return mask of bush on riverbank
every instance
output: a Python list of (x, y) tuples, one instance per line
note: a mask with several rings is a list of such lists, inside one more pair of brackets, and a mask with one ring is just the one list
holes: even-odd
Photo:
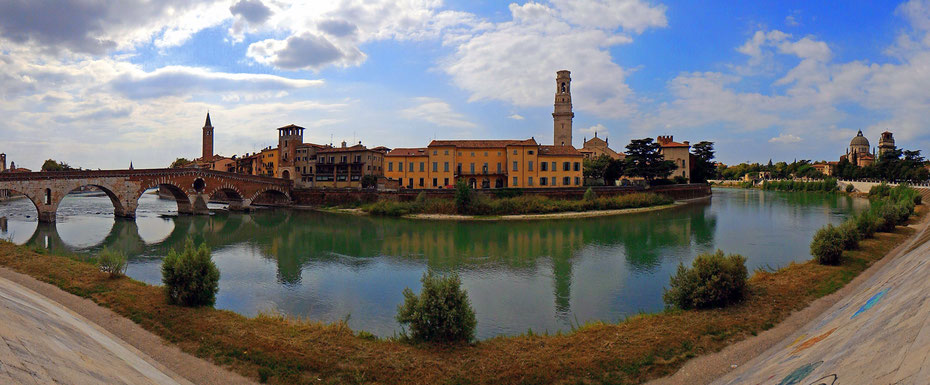
[(831, 223), (817, 231), (811, 243), (811, 252), (817, 262), (822, 264), (833, 265), (839, 264), (844, 250), (852, 250), (857, 248), (860, 240), (873, 237), (876, 232), (893, 232), (896, 226), (905, 224), (915, 212), (917, 204), (921, 203), (921, 197), (918, 191), (904, 184), (891, 188), (888, 184), (882, 183), (871, 188), (869, 192), (870, 206), (869, 210), (850, 218), (839, 226), (834, 227)]
[[(545, 214), (564, 212), (579, 212), (597, 210), (610, 210), (649, 207), (674, 203), (672, 199), (664, 195), (649, 193), (641, 193), (576, 200), (563, 200), (533, 195), (525, 195), (508, 198), (493, 198), (470, 191), (467, 198), (458, 199), (458, 193), (455, 202), (449, 200), (429, 198), (412, 202), (382, 201), (362, 206), (362, 210), (373, 215), (392, 216), (401, 216), (409, 214), (459, 214), (493, 216), (510, 215)], [(462, 201), (468, 202), (464, 207)]]
[(832, 192), (838, 190), (837, 178), (827, 178), (821, 181), (808, 181), (810, 182), (789, 180), (779, 181), (764, 181), (761, 187), (765, 190), (786, 191), (809, 191)]
[(409, 328), (410, 334), (405, 337), (415, 342), (438, 342), (442, 343), (471, 342), (474, 338), (477, 321), (474, 311), (471, 307), (466, 291), (461, 288), (461, 281), (457, 274), (453, 274), (446, 276), (437, 275), (430, 270), (421, 277), (422, 287), (419, 297), (408, 287), (403, 291), (404, 303), (398, 306), (397, 320), (400, 324)]
[(746, 258), (736, 254), (726, 255), (719, 249), (716, 253), (699, 255), (694, 261), (691, 268), (687, 268), (683, 264), (679, 264), (677, 274), (670, 278), (670, 287), (663, 295), (663, 300), (668, 306), (672, 306), (682, 309), (702, 309), (718, 307), (722, 307), (742, 300), (745, 296), (748, 274), (745, 264)]
[(103, 272), (108, 273), (111, 278), (116, 278), (124, 275), (128, 265), (128, 261), (126, 255), (116, 250), (109, 249), (108, 247), (104, 247), (97, 257), (97, 265)]
[(163, 260), (162, 269), (163, 281), (169, 303), (187, 306), (212, 306), (215, 302), (215, 297), (218, 290), (218, 282), (221, 274), (212, 260), (210, 250), (204, 242), (196, 248), (193, 240), (188, 239), (182, 252), (178, 253), (172, 248)]

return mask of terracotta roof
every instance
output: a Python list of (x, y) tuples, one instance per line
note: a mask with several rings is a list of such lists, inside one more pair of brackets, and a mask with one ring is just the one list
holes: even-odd
[(672, 141), (670, 142), (663, 143), (662, 142), (661, 147), (666, 148), (676, 148), (680, 147), (687, 148), (691, 146), (681, 143)]
[(388, 152), (386, 156), (427, 156), (426, 148), (396, 148)]
[(331, 147), (328, 145), (324, 145), (312, 143), (305, 142), (300, 145), (296, 146), (299, 147), (313, 147), (321, 149)]
[(578, 156), (582, 156), (581, 152), (580, 152), (572, 146), (556, 146), (544, 145), (539, 147), (539, 155), (555, 155)]
[(376, 151), (388, 153), (391, 149), (384, 146), (378, 146), (373, 148), (370, 150)]
[(427, 147), (440, 146), (451, 146), (463, 148), (501, 148), (509, 146), (534, 146), (539, 144), (532, 137), (531, 139), (521, 140), (433, 140)]
[(329, 148), (322, 149), (317, 153), (333, 153), (345, 152), (368, 151), (374, 151), (369, 149), (363, 145), (354, 145), (349, 147), (345, 147)]

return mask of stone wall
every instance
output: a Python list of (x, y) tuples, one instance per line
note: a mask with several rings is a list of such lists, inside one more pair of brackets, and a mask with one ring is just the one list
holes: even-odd
[[(296, 205), (311, 206), (329, 206), (345, 204), (368, 203), (382, 199), (387, 200), (412, 201), (422, 192), (429, 198), (454, 199), (455, 189), (434, 189), (387, 191), (365, 190), (335, 189), (317, 189), (294, 189), (291, 195)], [(656, 186), (648, 189), (641, 187), (624, 187), (602, 186), (590, 187), (600, 196), (609, 196), (624, 195), (639, 192), (652, 192), (666, 195), (676, 200), (684, 200), (711, 196), (711, 187), (706, 184), (681, 185)], [(556, 199), (581, 199), (588, 187), (578, 188), (529, 188), (509, 190), (505, 189), (479, 189), (475, 191), (481, 194), (492, 196), (518, 190), (524, 195), (535, 195), (544, 196)]]

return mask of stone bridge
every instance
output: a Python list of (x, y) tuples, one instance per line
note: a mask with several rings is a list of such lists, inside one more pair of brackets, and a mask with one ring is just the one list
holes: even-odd
[(231, 210), (248, 210), (253, 203), (287, 205), (291, 203), (292, 182), (288, 180), (266, 177), (198, 169), (140, 169), (134, 170), (72, 171), (54, 172), (12, 173), (0, 174), (0, 191), (5, 189), (21, 193), (31, 200), (37, 209), (39, 221), (48, 223), (55, 222), (57, 209), (62, 199), (72, 191), (85, 186), (93, 186), (104, 192), (113, 203), (115, 217), (134, 218), (139, 199), (146, 190), (160, 188), (169, 191), (177, 202), (179, 214), (210, 214), (206, 204), (213, 198), (228, 201)]

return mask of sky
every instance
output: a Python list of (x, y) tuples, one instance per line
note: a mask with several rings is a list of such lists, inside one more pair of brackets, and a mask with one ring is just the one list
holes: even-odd
[(307, 128), (304, 141), (318, 143), (360, 142), (369, 146), (424, 147), (432, 139), (534, 139), (551, 145), (556, 70), (571, 70), (575, 147), (596, 133), (619, 151), (633, 138), (673, 135), (676, 141), (714, 141), (720, 162), (838, 159), (859, 129), (876, 145), (881, 131), (893, 131), (899, 148), (927, 150), (930, 137), (930, 1), (728, 1), (556, 0), (512, 3), (486, 0), (340, 0), (310, 1), (268, 0), (5, 0), (0, 3), (0, 150), (19, 166), (36, 169), (49, 157), (83, 168), (165, 167), (177, 157), (199, 157), (201, 132), (207, 110), (215, 127), (215, 151), (221, 155), (245, 154), (277, 143), (276, 128), (293, 123)]

